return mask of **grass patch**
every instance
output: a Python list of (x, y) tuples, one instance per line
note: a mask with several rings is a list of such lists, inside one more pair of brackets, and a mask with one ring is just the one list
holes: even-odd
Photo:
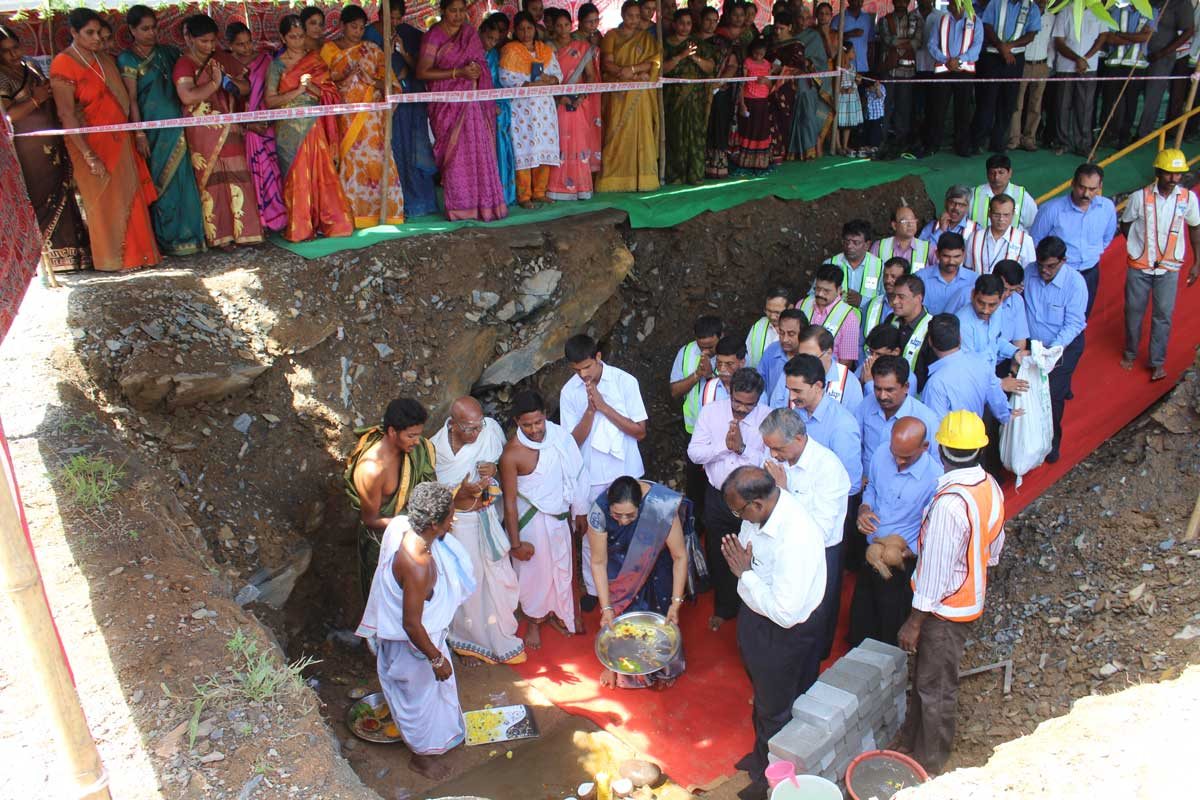
[(80, 434), (87, 435), (96, 431), (98, 423), (95, 414), (90, 412), (79, 416), (68, 418), (59, 425), (60, 433), (64, 435)]
[(57, 474), (67, 490), (69, 501), (74, 505), (87, 509), (100, 510), (120, 491), (120, 481), (125, 477), (124, 464), (117, 465), (101, 457), (76, 454)]

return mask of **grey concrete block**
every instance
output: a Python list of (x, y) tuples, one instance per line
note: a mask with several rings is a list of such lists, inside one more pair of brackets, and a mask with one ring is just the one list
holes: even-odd
[(833, 734), (832, 738), (839, 738), (844, 735), (846, 723), (845, 716), (840, 709), (812, 698), (806, 694), (799, 697), (794, 701), (792, 708), (792, 715), (794, 719), (806, 722), (820, 730)]
[(859, 716), (859, 710), (860, 702), (857, 696), (828, 684), (817, 682), (811, 686), (806, 694), (814, 699), (840, 709), (844, 714), (848, 728)]
[(817, 766), (818, 771), (826, 771), (831, 770), (835, 760), (835, 753), (831, 748), (821, 759)]
[(888, 688), (890, 682), (882, 669), (877, 665), (855, 660), (843, 658), (835, 664), (834, 669), (862, 676), (866, 680), (873, 682), (874, 687), (882, 691)]
[(832, 759), (833, 750), (829, 733), (797, 719), (794, 719), (768, 741), (768, 753), (780, 759), (790, 761), (796, 766), (798, 771), (808, 772), (815, 768), (827, 754)]
[(859, 754), (878, 749), (876, 738), (873, 731), (868, 731), (861, 737), (859, 744)]
[(889, 679), (903, 667), (895, 659), (888, 655), (859, 647), (847, 652), (843, 659), (857, 661), (878, 667)]
[(855, 650), (868, 651), (881, 654), (890, 657), (896, 665), (897, 670), (906, 668), (908, 655), (903, 650), (898, 647), (875, 640), (871, 639), (865, 639)]
[(820, 675), (818, 682), (827, 684), (855, 695), (860, 699), (860, 706), (865, 702), (869, 702), (871, 694), (878, 690), (878, 681), (842, 668), (842, 662), (840, 661)]

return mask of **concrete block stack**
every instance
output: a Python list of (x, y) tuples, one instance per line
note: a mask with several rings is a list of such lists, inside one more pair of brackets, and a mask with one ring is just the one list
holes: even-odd
[(860, 753), (886, 747), (897, 734), (905, 716), (908, 672), (906, 654), (899, 648), (868, 639), (840, 659), (820, 676), (817, 682), (792, 705), (792, 721), (769, 741), (769, 761), (788, 760), (795, 765), (797, 774), (814, 774), (839, 783), (850, 763)]

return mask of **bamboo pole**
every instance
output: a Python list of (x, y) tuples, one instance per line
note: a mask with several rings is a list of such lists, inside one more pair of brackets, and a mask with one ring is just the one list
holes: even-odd
[[(387, 225), (388, 211), (390, 173), (393, 163), (391, 144), (393, 129), (390, 110), (385, 118), (384, 133), (384, 150), (381, 171), (381, 199), (379, 225)], [(391, 0), (382, 0), (381, 5), (382, 35), (384, 47), (384, 101), (391, 95), (392, 79), (393, 37), (394, 33), (390, 10)]]
[(840, 154), (839, 139), (840, 130), (838, 122), (838, 111), (840, 104), (841, 85), (842, 79), (841, 61), (844, 44), (844, 36), (846, 1), (842, 0), (840, 12), (837, 51), (832, 58), (832, 68), (838, 71), (835, 76), (833, 106), (832, 112), (833, 118), (832, 137), (830, 153), (834, 155)]
[[(656, 91), (659, 114), (659, 131), (658, 170), (660, 183), (665, 180), (665, 151), (667, 146), (665, 128), (665, 102), (663, 89), (659, 88)], [(662, 71), (662, 65), (665, 61), (664, 48), (664, 12), (660, 1), (657, 12), (658, 18), (655, 25), (660, 57), (660, 68), (659, 79), (663, 78)]]
[(36, 677), (36, 689), (53, 727), (76, 790), (75, 796), (84, 800), (109, 800), (108, 778), (89, 730), (53, 620), (39, 572), (26, 536), (6, 453), (0, 465), (0, 586), (10, 602), (14, 626), (31, 662), (30, 675)]
[(1198, 493), (1197, 499), (1185, 531), (1183, 538), (1184, 542), (1195, 540), (1200, 532), (1200, 493)]
[[(1197, 92), (1197, 81), (1195, 76), (1193, 76), (1185, 106), (1184, 113), (1192, 110), (1195, 100)], [(1175, 132), (1174, 148), (1178, 149), (1181, 148), (1183, 138), (1186, 126), (1186, 122), (1180, 122)]]

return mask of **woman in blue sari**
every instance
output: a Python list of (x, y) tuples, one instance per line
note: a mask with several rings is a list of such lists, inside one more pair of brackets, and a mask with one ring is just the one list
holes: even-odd
[[(499, 176), (504, 193), (505, 202), (511, 206), (517, 202), (516, 172), (516, 160), (511, 127), (512, 118), (510, 100), (501, 99), (495, 101), (497, 109), (497, 160)], [(480, 37), (484, 47), (494, 86), (500, 87), (500, 52), (503, 46), (501, 27), (495, 15), (491, 15), (480, 25)]]
[[(153, 228), (162, 253), (172, 255), (187, 255), (204, 251), (205, 243), (201, 203), (183, 127), (136, 132), (135, 145), (149, 166), (159, 198), (150, 206)], [(182, 54), (177, 48), (157, 43), (157, 20), (153, 11), (144, 5), (135, 5), (129, 9), (126, 18), (133, 40), (133, 47), (120, 53), (116, 60), (130, 99), (129, 117), (131, 122), (172, 119), (183, 116), (178, 96), (172, 78), (174, 67)]]
[[(425, 103), (399, 103), (393, 108), (391, 144), (394, 164), (400, 179), (407, 219), (437, 212), (437, 202), (434, 180), (437, 168), (430, 139), (427, 107)], [(400, 83), (393, 90), (405, 94), (426, 92), (424, 82), (416, 78), (415, 69), (421, 46), (422, 31), (404, 21), (406, 8), (404, 0), (390, 0), (390, 20), (394, 28), (391, 62), (394, 79)], [(382, 18), (365, 30), (364, 38), (383, 49)]]
[[(688, 557), (685, 537), (692, 525), (690, 501), (663, 485), (626, 476), (617, 479), (595, 501), (588, 515), (591, 567), (602, 611), (601, 627), (610, 626), (615, 618), (629, 611), (654, 611), (677, 625), (687, 583)], [(668, 688), (686, 668), (682, 648), (676, 659), (659, 671), (643, 676), (618, 675), (607, 669), (601, 674), (601, 684), (625, 688)]]

